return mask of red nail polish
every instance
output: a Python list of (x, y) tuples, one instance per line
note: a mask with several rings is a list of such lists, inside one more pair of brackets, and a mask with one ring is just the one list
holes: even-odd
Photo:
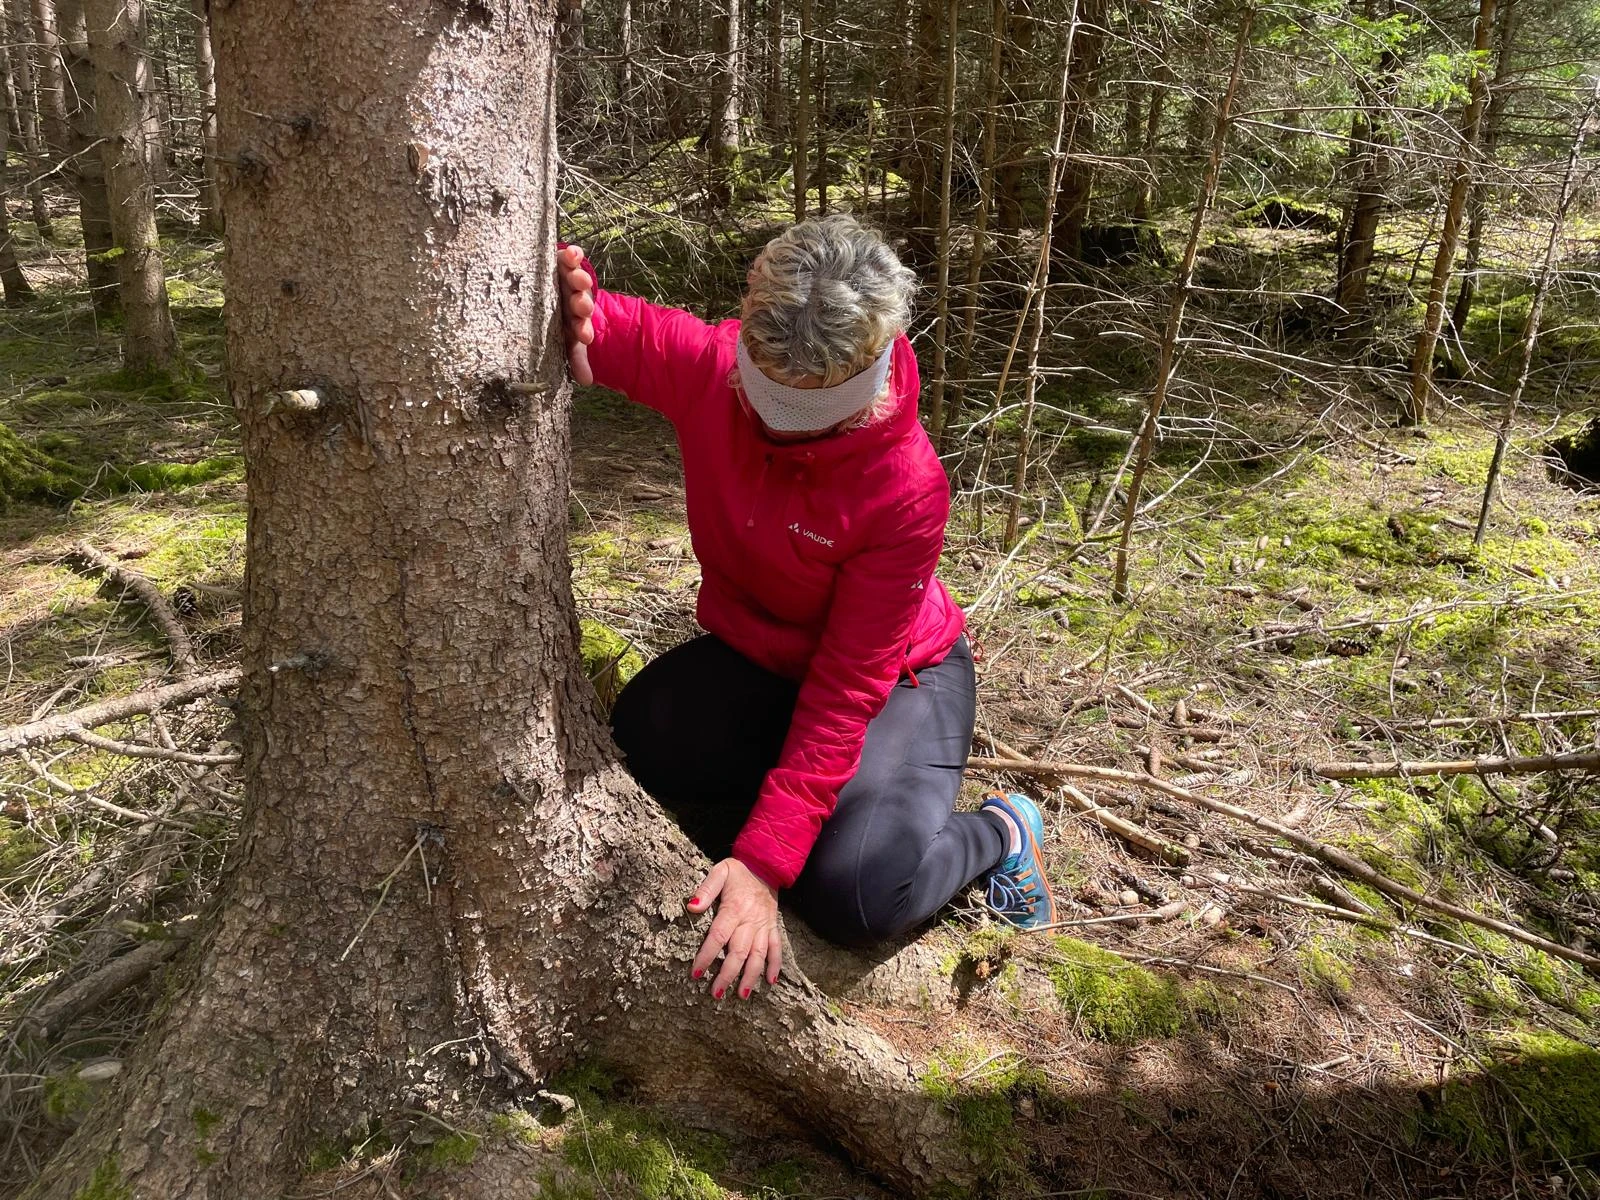
[(697, 969), (692, 972), (692, 978), (697, 980), (703, 977), (704, 973), (704, 969)]
[(751, 993), (751, 989), (747, 987), (740, 990), (740, 997), (747, 999)]
[(723, 990), (718, 990), (713, 993), (715, 999), (719, 1000), (719, 1001), (723, 998), (725, 989)]
[(778, 975), (774, 975), (770, 977), (769, 976), (768, 981), (769, 985), (775, 985), (778, 980)]
[(697, 896), (691, 896), (685, 901), (686, 907), (693, 907), (699, 902)]

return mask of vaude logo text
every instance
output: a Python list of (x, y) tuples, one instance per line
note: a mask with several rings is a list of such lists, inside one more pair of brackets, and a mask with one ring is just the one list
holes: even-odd
[(834, 546), (834, 539), (824, 537), (808, 529), (802, 529), (798, 522), (789, 525), (789, 531), (800, 535), (819, 544), (830, 548)]

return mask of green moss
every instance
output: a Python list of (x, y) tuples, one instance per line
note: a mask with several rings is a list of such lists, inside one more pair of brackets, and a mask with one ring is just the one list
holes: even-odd
[(1508, 1143), (1530, 1161), (1600, 1168), (1600, 1051), (1555, 1033), (1530, 1031), (1504, 1035), (1490, 1046), (1488, 1066), (1475, 1077), (1459, 1080), (1420, 1124), (1425, 1135), (1452, 1143), (1483, 1161), (1503, 1161)]
[(593, 684), (603, 706), (608, 709), (625, 684), (644, 666), (643, 656), (624, 635), (599, 620), (585, 619), (580, 621), (581, 639), (581, 654), (586, 674)]
[(1091, 944), (1060, 935), (1052, 940), (1055, 953), (1046, 970), (1062, 1008), (1076, 1015), (1081, 1028), (1090, 1037), (1119, 1044), (1177, 1035), (1184, 1023), (1185, 1009), (1182, 984), (1175, 979), (1161, 976)]
[(782, 1200), (808, 1194), (815, 1190), (810, 1185), (812, 1173), (809, 1165), (797, 1159), (784, 1159), (764, 1165), (756, 1174), (756, 1200)]
[(1330, 1000), (1341, 1001), (1348, 998), (1352, 990), (1353, 978), (1349, 967), (1340, 956), (1337, 946), (1330, 939), (1314, 938), (1299, 949), (1300, 972), (1306, 983), (1314, 987)]
[(438, 1171), (456, 1169), (470, 1164), (476, 1157), (483, 1139), (474, 1133), (454, 1132), (416, 1150), (412, 1157), (413, 1166), (422, 1171)]
[(958, 1043), (931, 1059), (920, 1080), (925, 1093), (947, 1104), (956, 1122), (963, 1148), (979, 1174), (983, 1186), (979, 1194), (1017, 1194), (1030, 1179), (1025, 1165), (1027, 1145), (1015, 1118), (1017, 1105), (1024, 1097), (1059, 1108), (1043, 1074), (1016, 1054), (991, 1062), (980, 1047)]
[(75, 1066), (45, 1079), (43, 1086), (43, 1105), (48, 1116), (54, 1120), (69, 1123), (75, 1123), (81, 1120), (92, 1106), (97, 1093), (95, 1086), (79, 1076), (78, 1070)]
[(100, 1163), (86, 1186), (75, 1193), (72, 1200), (132, 1200), (132, 1192), (124, 1180), (117, 1159), (110, 1157)]
[(221, 1120), (220, 1115), (202, 1106), (195, 1106), (190, 1113), (197, 1139), (196, 1152), (197, 1159), (203, 1163), (215, 1162), (219, 1156), (205, 1145), (212, 1132)]
[(707, 1169), (723, 1169), (726, 1165), (725, 1151), (713, 1153), (714, 1165), (705, 1161), (705, 1148), (721, 1143), (703, 1134), (680, 1139), (672, 1137), (666, 1126), (640, 1113), (615, 1108), (599, 1118), (584, 1114), (569, 1124), (563, 1153), (569, 1167), (590, 1172), (605, 1191), (616, 1185), (630, 1189), (626, 1194), (649, 1200), (721, 1200), (726, 1195)]
[(0, 818), (0, 887), (16, 872), (36, 857), (48, 847), (33, 829), (5, 818)]
[(223, 455), (192, 463), (160, 462), (140, 463), (114, 469), (105, 482), (111, 492), (132, 491), (148, 492), (173, 491), (206, 483), (228, 476), (243, 482), (243, 461), (237, 455)]
[(490, 1118), (489, 1129), (491, 1136), (510, 1142), (525, 1144), (537, 1143), (540, 1139), (540, 1128), (537, 1121), (528, 1113), (519, 1108), (505, 1112), (494, 1113)]
[(0, 423), (0, 513), (6, 512), (16, 503), (47, 503), (70, 499), (82, 493), (87, 481), (81, 468), (53, 455), (20, 437), (7, 425)]

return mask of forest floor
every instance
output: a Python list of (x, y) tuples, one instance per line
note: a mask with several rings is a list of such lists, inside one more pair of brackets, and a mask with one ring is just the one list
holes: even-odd
[[(1200, 386), (1177, 398), (1131, 558), (1132, 600), (1112, 602), (1110, 540), (1094, 519), (1137, 416), (1147, 348), (1105, 348), (1126, 314), (1088, 320), (1074, 310), (1056, 330), (1067, 346), (1041, 392), (1038, 464), (1017, 546), (998, 539), (1003, 451), (980, 476), (972, 452), (953, 456), (958, 493), (941, 575), (964, 606), (981, 653), (978, 754), (1119, 768), (1133, 779), (1076, 781), (1094, 802), (1168, 848), (1166, 860), (1124, 840), (1066, 800), (1055, 776), (971, 773), (964, 802), (1001, 783), (1043, 800), (1060, 928), (1025, 935), (994, 924), (971, 894), (922, 937), (919, 974), (865, 978), (836, 999), (911, 1055), (990, 1170), (985, 1195), (1252, 1197), (1600, 1196), (1600, 981), (1567, 962), (1480, 927), (1395, 901), (1261, 830), (1140, 783), (1145, 773), (1246, 809), (1357, 857), (1396, 882), (1577, 947), (1600, 945), (1600, 784), (1579, 772), (1332, 782), (1314, 763), (1563, 753), (1595, 748), (1600, 691), (1600, 500), (1553, 475), (1545, 446), (1583, 421), (1558, 401), (1592, 377), (1583, 335), (1557, 335), (1520, 423), (1483, 549), (1470, 545), (1492, 442), (1493, 409), (1467, 393), (1422, 431), (1395, 430), (1383, 395), (1348, 387), (1330, 400), (1321, 366), (1284, 371), (1282, 354), (1196, 363), (1195, 380), (1229, 377), (1230, 410)], [(165, 676), (167, 643), (120, 588), (106, 588), (72, 548), (85, 542), (154, 581), (179, 613), (207, 670), (237, 660), (246, 504), (237, 432), (222, 384), (221, 301), (213, 244), (172, 238), (172, 297), (191, 371), (181, 382), (132, 379), (118, 370), (115, 328), (97, 326), (74, 282), (69, 238), (24, 249), (41, 301), (0, 315), (0, 727), (133, 690)], [(78, 1014), (48, 1039), (23, 1035), (22, 1021), (66, 986), (201, 907), (214, 888), (239, 810), (228, 709), (208, 703), (170, 714), (152, 735), (216, 761), (183, 763), (70, 742), (0, 762), (0, 1196), (14, 1194), (112, 1076), (163, 988), (161, 973)], [(305, 1194), (379, 1195), (378, 1184), (446, 1197), (485, 1139), (533, 1139), (567, 1164), (541, 1184), (546, 1195), (668, 1198), (876, 1196), (873, 1186), (795, 1134), (703, 1127), (601, 1063), (549, 1084), (579, 1108), (555, 1130), (514, 1114), (488, 1128), (383, 1130), (321, 1156)], [(572, 546), (587, 665), (604, 700), (644, 661), (692, 633), (695, 583), (671, 428), (614, 396), (588, 391), (575, 402)], [(1201, 264), (1219, 272), (1265, 261), (1291, 293), (1305, 233), (1244, 227), (1219, 230)], [(657, 294), (725, 312), (736, 272)], [(1007, 408), (967, 430), (964, 446), (1014, 437), (1019, 413)], [(1466, 333), (1501, 338), (1509, 298), (1489, 295)], [(145, 736), (131, 723), (100, 730), (115, 741)], [(1253, 428), (1265, 399), (1283, 418)]]

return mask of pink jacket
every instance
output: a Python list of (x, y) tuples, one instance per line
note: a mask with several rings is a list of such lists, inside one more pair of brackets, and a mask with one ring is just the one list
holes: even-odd
[(734, 846), (734, 856), (775, 888), (793, 884), (842, 788), (858, 769), (866, 729), (901, 676), (941, 661), (963, 630), (964, 615), (934, 575), (949, 512), (948, 484), (935, 452), (917, 418), (918, 370), (910, 342), (901, 336), (892, 359), (893, 416), (849, 433), (803, 444), (781, 445), (766, 439), (732, 387), (739, 320), (708, 325), (691, 314), (597, 289), (591, 364), (596, 381), (664, 414), (674, 425), (682, 456), (692, 547), (703, 571), (696, 612), (699, 625), (753, 661), (801, 684), (787, 739)]

